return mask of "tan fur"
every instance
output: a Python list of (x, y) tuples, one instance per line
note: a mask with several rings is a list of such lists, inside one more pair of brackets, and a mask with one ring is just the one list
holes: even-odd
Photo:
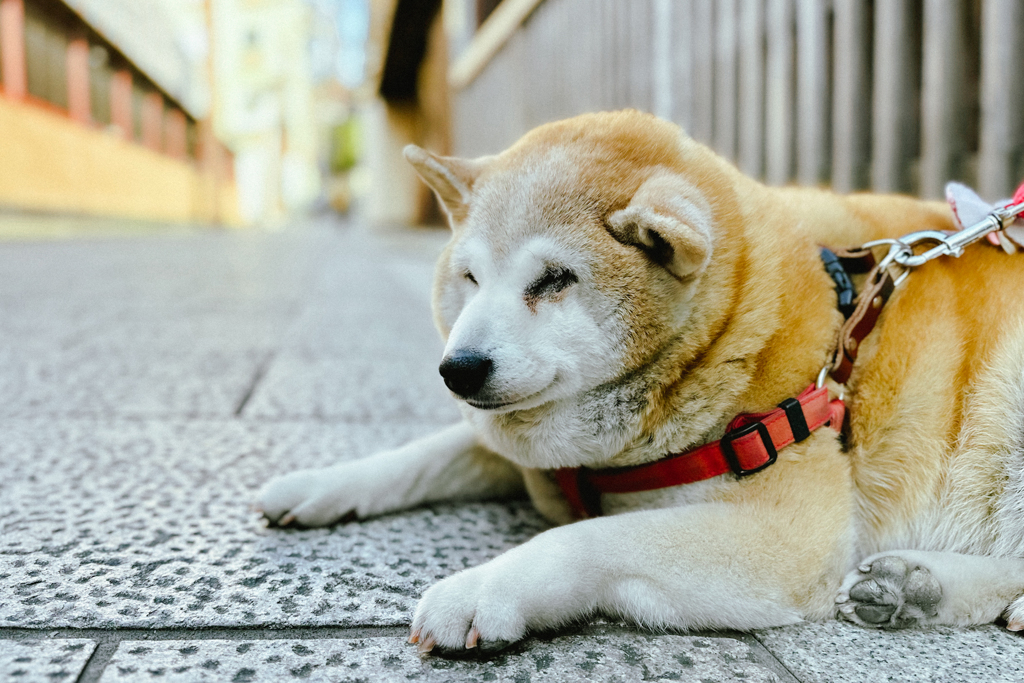
[[(661, 454), (718, 438), (733, 414), (762, 411), (801, 391), (823, 366), (840, 323), (832, 283), (821, 267), (816, 245), (849, 246), (924, 229), (951, 230), (955, 227), (946, 206), (894, 196), (861, 195), (839, 196), (822, 190), (769, 188), (755, 182), (669, 124), (634, 111), (584, 116), (543, 126), (491, 161), (475, 181), (479, 204), (532, 204), (546, 227), (560, 224), (587, 242), (594, 255), (597, 284), (619, 303), (630, 331), (624, 371), (646, 373), (652, 386), (635, 440), (600, 466), (623, 466), (657, 459)], [(829, 435), (787, 449), (769, 471), (710, 493), (706, 500), (728, 502), (763, 523), (730, 532), (738, 560), (784, 588), (805, 615), (822, 616), (830, 609), (831, 596), (853, 555), (851, 527), (861, 553), (905, 547), (990, 552), (997, 541), (993, 510), (1005, 477), (1000, 456), (1011, 447), (974, 423), (1023, 419), (1022, 414), (1000, 415), (999, 383), (1023, 378), (1002, 376), (998, 358), (1024, 353), (1024, 338), (1013, 322), (1024, 314), (1017, 287), (1024, 262), (976, 245), (960, 260), (944, 259), (919, 270), (896, 293), (864, 348), (846, 392), (851, 415), (846, 454)], [(626, 236), (614, 219), (654, 178), (662, 178), (646, 200), (657, 216), (672, 212), (667, 203), (693, 186), (710, 209), (714, 226), (714, 255), (694, 292), (690, 314), (682, 330), (672, 328), (664, 301), (679, 294), (639, 251), (635, 228)], [(943, 513), (968, 515), (987, 530), (985, 541), (957, 537), (957, 524)], [(512, 431), (541, 418), (546, 406), (497, 418), (500, 427)], [(675, 253), (697, 263), (703, 256), (699, 237), (681, 235), (674, 244)], [(491, 230), (502, 230), (500, 214), (470, 205), (464, 215)], [(546, 173), (544, 191), (530, 188), (530, 177), (559, 156), (561, 175)], [(773, 548), (773, 553), (741, 557), (749, 546)], [(934, 534), (920, 528), (922, 519), (943, 530)], [(443, 256), (438, 271), (439, 297), (446, 266)], [(642, 448), (641, 439), (655, 441), (657, 448)]]
[[(599, 610), (656, 626), (750, 628), (828, 617), (838, 600), (841, 614), (864, 625), (961, 624), (990, 622), (1004, 611), (1013, 625), (1024, 620), (1024, 421), (1024, 258), (975, 244), (959, 259), (945, 257), (914, 271), (893, 295), (863, 347), (845, 392), (850, 415), (844, 450), (836, 433), (826, 428), (780, 452), (777, 464), (743, 480), (731, 476), (640, 494), (604, 496), (609, 516), (552, 530), (490, 562), (442, 581), (426, 593), (414, 620), (413, 639), (450, 648), (481, 638), (515, 640), (531, 628), (548, 627)], [(819, 262), (819, 245), (846, 247), (926, 229), (955, 229), (946, 206), (897, 196), (834, 194), (825, 190), (765, 187), (665, 121), (633, 111), (586, 115), (539, 127), (500, 155), (473, 161), (441, 158), (413, 148), (405, 154), (446, 205), (454, 236), (438, 262), (434, 293), (435, 320), (446, 340), (468, 305), (466, 254), (485, 245), (488, 268), (511, 272), (517, 258), (544, 258), (545, 248), (584, 259), (575, 289), (537, 297), (496, 299), (526, 327), (574, 301), (607, 336), (572, 351), (606, 373), (574, 392), (498, 411), (463, 406), (466, 422), (458, 436), (411, 444), (389, 459), (408, 463), (408, 473), (380, 474), (379, 490), (410, 505), (445, 495), (490, 496), (515, 490), (507, 466), (481, 466), (487, 450), (520, 467), (527, 490), (545, 517), (569, 522), (568, 508), (549, 472), (565, 466), (612, 467), (646, 463), (721, 437), (735, 414), (765, 411), (809, 386), (827, 361), (841, 321), (832, 280)], [(888, 588), (900, 606), (889, 622), (870, 620), (872, 604), (855, 597), (902, 566), (910, 583)], [(300, 482), (342, 492), (315, 471), (266, 488), (277, 518), (304, 499), (295, 492)], [(351, 505), (317, 503), (311, 508), (339, 515)]]

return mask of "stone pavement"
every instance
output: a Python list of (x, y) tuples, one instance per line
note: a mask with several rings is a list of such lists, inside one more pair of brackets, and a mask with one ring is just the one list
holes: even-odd
[(1024, 640), (994, 627), (880, 634), (833, 622), (738, 634), (651, 633), (604, 621), (534, 637), (489, 662), (420, 659), (404, 641), (411, 612), (423, 588), (457, 570), (483, 562), (546, 528), (527, 503), (437, 505), (354, 524), (319, 530), (265, 530), (247, 507), (257, 486), (278, 472), (367, 455), (458, 419), (436, 371), (441, 345), (429, 319), (431, 264), (446, 234), (372, 231), (325, 220), (275, 233), (181, 233), (96, 237), (80, 241), (0, 242), (0, 681), (477, 681), (625, 681), (659, 679), (694, 681), (1024, 681)]

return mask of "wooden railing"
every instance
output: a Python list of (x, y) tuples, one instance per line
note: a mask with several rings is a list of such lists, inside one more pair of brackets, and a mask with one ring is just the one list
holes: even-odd
[(945, 181), (959, 179), (974, 185), (991, 200), (1007, 196), (1024, 176), (1024, 0), (504, 0), (453, 62), (451, 75), (454, 97), (453, 129), (456, 152), (467, 156), (496, 152), (537, 124), (587, 111), (635, 107), (675, 121), (749, 173), (774, 184), (792, 183), (829, 185), (838, 190), (898, 191), (939, 198)]

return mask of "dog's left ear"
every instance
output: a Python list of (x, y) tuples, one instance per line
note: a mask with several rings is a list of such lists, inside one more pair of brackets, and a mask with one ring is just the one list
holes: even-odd
[(664, 170), (646, 180), (635, 193), (627, 207), (611, 214), (607, 221), (611, 234), (622, 243), (641, 248), (655, 262), (664, 267), (679, 280), (686, 281), (702, 273), (710, 259), (712, 248), (711, 212), (697, 189), (677, 174)]
[(455, 223), (463, 220), (466, 216), (474, 182), (486, 166), (487, 157), (479, 159), (464, 159), (453, 157), (445, 157), (431, 153), (415, 145), (407, 145), (403, 151), (405, 157), (431, 189), (435, 192), (451, 219), (453, 228)]

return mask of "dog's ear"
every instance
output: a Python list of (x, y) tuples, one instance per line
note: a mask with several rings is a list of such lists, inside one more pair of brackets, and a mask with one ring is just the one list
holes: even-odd
[(463, 220), (468, 212), (468, 205), (474, 183), (485, 167), (488, 157), (477, 159), (462, 159), (454, 157), (445, 157), (431, 153), (415, 145), (410, 144), (404, 148), (403, 153), (405, 157), (431, 189), (435, 192), (451, 219), (453, 226), (457, 222)]
[(706, 267), (712, 252), (712, 234), (710, 210), (696, 188), (678, 175), (664, 170), (656, 174), (642, 184), (626, 207), (607, 216), (607, 225), (612, 235), (622, 243), (638, 247), (647, 253), (652, 260), (665, 268), (679, 280), (685, 281), (699, 275)]

